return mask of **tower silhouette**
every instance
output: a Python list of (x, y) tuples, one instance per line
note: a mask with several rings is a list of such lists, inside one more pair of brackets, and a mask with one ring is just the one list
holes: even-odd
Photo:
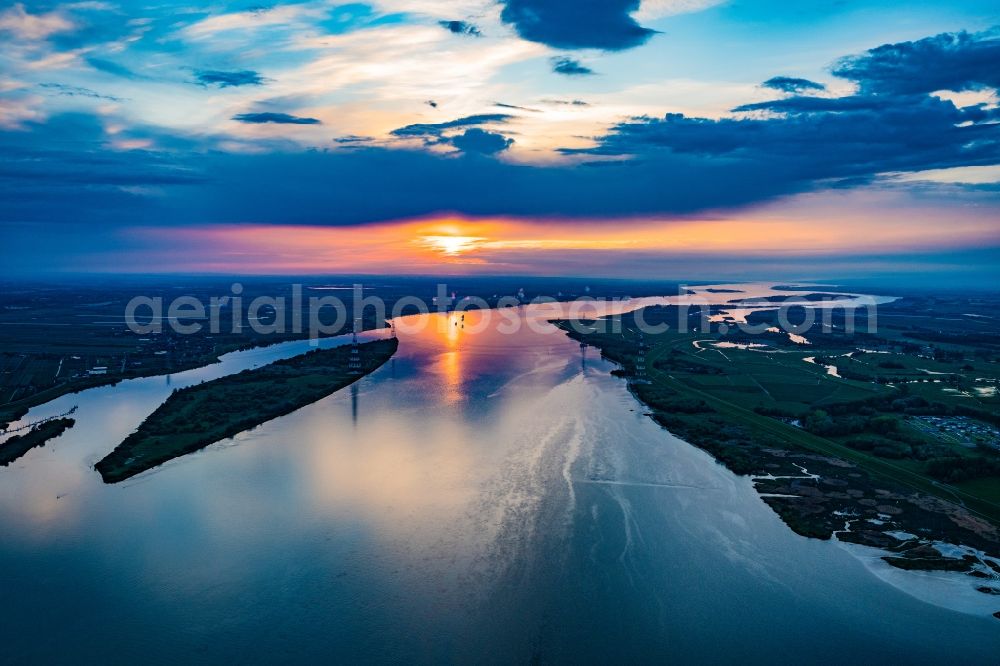
[(640, 331), (639, 333), (637, 355), (635, 373), (635, 383), (640, 383), (644, 384), (649, 383), (646, 373), (646, 358), (645, 354), (646, 346), (643, 335)]
[(356, 319), (353, 327), (351, 348), (348, 366), (348, 373), (351, 375), (360, 375), (362, 368), (358, 336), (358, 321)]

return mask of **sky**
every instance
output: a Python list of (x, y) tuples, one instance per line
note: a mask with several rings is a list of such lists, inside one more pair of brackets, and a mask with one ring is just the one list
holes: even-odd
[(82, 0), (77, 2), (0, 2), (0, 229), (6, 275), (145, 272), (591, 275), (677, 279), (854, 278), (894, 276), (913, 280), (990, 282), (1000, 275), (1000, 8), (994, 0), (878, 2), (863, 0), (407, 0), (199, 3)]

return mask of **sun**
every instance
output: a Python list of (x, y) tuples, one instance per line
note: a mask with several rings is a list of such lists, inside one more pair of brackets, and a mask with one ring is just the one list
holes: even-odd
[(421, 243), (434, 250), (449, 256), (456, 256), (473, 249), (481, 242), (486, 239), (480, 237), (466, 236), (440, 235), (423, 236), (419, 239)]

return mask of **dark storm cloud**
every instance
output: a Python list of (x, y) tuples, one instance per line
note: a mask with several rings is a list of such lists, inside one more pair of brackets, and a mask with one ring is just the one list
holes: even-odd
[[(273, 150), (258, 154), (205, 152), (197, 145), (173, 144), (170, 150), (112, 150), (100, 117), (77, 114), (28, 125), (27, 131), (0, 131), (0, 197), (6, 204), (0, 212), (0, 222), (44, 222), (80, 225), (131, 225), (135, 223), (173, 225), (239, 222), (329, 224), (334, 209), (336, 224), (349, 225), (426, 215), (446, 209), (473, 215), (492, 214), (599, 217), (664, 212), (691, 212), (706, 206), (740, 205), (790, 191), (785, 179), (741, 165), (683, 155), (654, 156), (639, 164), (592, 169), (581, 166), (507, 164), (483, 155), (509, 144), (509, 139), (490, 132), (464, 134), (445, 140), (463, 152), (454, 157), (420, 151), (360, 146), (328, 151)], [(170, 137), (149, 132), (146, 136), (157, 146), (169, 145)], [(720, 191), (719, 182), (731, 184)]]
[(252, 70), (230, 71), (206, 70), (201, 70), (194, 73), (199, 84), (204, 85), (215, 85), (221, 88), (242, 86), (249, 85), (262, 85), (265, 79), (258, 73)]
[[(205, 152), (193, 147), (162, 152), (109, 150), (100, 118), (81, 117), (53, 119), (26, 132), (0, 132), (0, 198), (6, 203), (0, 213), (0, 223), (42, 222), (69, 225), (127, 226), (136, 224), (173, 226), (236, 223), (353, 225), (423, 216), (446, 210), (474, 216), (498, 215), (603, 219), (626, 216), (681, 215), (750, 204), (816, 188), (814, 182), (795, 160), (721, 159), (688, 151), (647, 151), (641, 159), (624, 161), (595, 169), (584, 166), (508, 164), (482, 154), (506, 139), (464, 134), (454, 145), (465, 152), (450, 156), (358, 144), (329, 151), (274, 150), (258, 154)], [(167, 139), (153, 135), (156, 145)]]
[(394, 130), (390, 134), (399, 137), (430, 136), (439, 136), (443, 131), (492, 123), (502, 123), (511, 118), (510, 114), (497, 113), (493, 114), (480, 114), (468, 116), (440, 123), (420, 123), (408, 125)]
[(789, 93), (801, 93), (811, 91), (821, 91), (825, 90), (825, 85), (801, 78), (782, 76), (775, 76), (762, 83), (762, 86), (776, 90)]
[(478, 37), (482, 35), (478, 27), (465, 21), (457, 20), (441, 20), (439, 25), (454, 34)]
[(490, 132), (476, 128), (472, 128), (450, 139), (453, 146), (465, 153), (476, 153), (490, 155), (504, 151), (515, 142), (499, 133)]
[(335, 143), (343, 145), (353, 145), (370, 143), (374, 141), (372, 137), (356, 135), (345, 135), (347, 136), (336, 137), (331, 140)]
[(836, 98), (799, 96), (742, 105), (734, 108), (733, 112), (768, 111), (797, 114), (822, 112), (837, 113), (864, 111), (871, 111), (876, 112), (883, 109), (887, 109), (889, 105), (911, 100), (917, 103), (923, 103), (927, 96), (910, 96), (892, 99), (872, 96), (854, 95)]
[(594, 48), (612, 51), (627, 49), (643, 44), (655, 32), (640, 25), (630, 15), (639, 9), (640, 0), (502, 0), (504, 5), (501, 17), (503, 21), (513, 26), (522, 38), (562, 49)]
[(996, 39), (987, 33), (976, 36), (960, 33), (876, 48), (855, 57), (840, 60), (833, 74), (858, 82), (859, 93), (835, 98), (800, 95), (737, 107), (734, 111), (752, 114), (748, 117), (729, 117), (716, 120), (669, 114), (661, 118), (638, 118), (619, 124), (593, 148), (563, 152), (648, 159), (660, 153), (685, 154), (710, 159), (738, 161), (775, 174), (775, 178), (786, 178), (788, 187), (817, 187), (819, 181), (867, 182), (881, 173), (1000, 163), (1000, 112), (982, 105), (960, 106), (926, 93), (943, 88), (961, 89), (1000, 82), (1000, 59), (995, 55)]
[[(503, 123), (514, 116), (503, 113), (469, 115), (468, 116), (441, 123), (423, 123), (409, 125), (392, 131), (391, 135), (402, 138), (422, 138), (426, 145), (451, 145), (463, 153), (472, 154), (492, 155), (503, 151), (513, 144), (512, 140), (498, 133), (486, 131), (478, 127), (479, 125)], [(465, 129), (461, 134), (451, 134), (450, 130)], [(517, 108), (510, 105), (497, 104), (506, 108)]]
[(551, 59), (553, 71), (560, 74), (572, 76), (587, 75), (593, 74), (593, 70), (579, 63), (579, 61), (566, 57), (555, 57)]
[(0, 214), (1, 223), (43, 222), (68, 225), (113, 227), (137, 224), (174, 226), (235, 223), (354, 225), (429, 215), (446, 209), (469, 215), (545, 216), (591, 218), (695, 212), (707, 207), (740, 206), (802, 189), (779, 172), (765, 172), (751, 164), (704, 159), (690, 155), (652, 155), (642, 161), (594, 169), (583, 166), (507, 164), (488, 156), (510, 140), (492, 133), (467, 133), (443, 139), (463, 152), (448, 156), (410, 150), (355, 145), (326, 152), (293, 150), (246, 154), (192, 150), (163, 152), (109, 150), (99, 120), (94, 119), (91, 142), (53, 141), (51, 150), (37, 141), (38, 135), (65, 134), (65, 127), (34, 126), (35, 141), (24, 143), (27, 132), (0, 132), (0, 198), (6, 203)]
[(904, 94), (927, 93), (940, 90), (962, 90), (1000, 87), (1000, 30), (994, 29), (988, 32), (972, 34), (965, 32), (941, 34), (916, 41), (882, 45), (859, 55), (845, 57), (838, 61), (833, 70), (833, 75), (857, 82), (862, 92), (869, 94)]
[(996, 163), (1000, 154), (1000, 136), (997, 125), (977, 123), (959, 127), (978, 115), (978, 109), (957, 109), (951, 102), (925, 97), (894, 98), (891, 104), (860, 98), (821, 100), (802, 97), (740, 107), (744, 110), (768, 110), (786, 114), (780, 117), (713, 120), (670, 114), (658, 119), (642, 118), (620, 124), (594, 148), (578, 152), (606, 155), (627, 155), (645, 158), (658, 152), (697, 155), (705, 158), (735, 160), (773, 171), (775, 176), (804, 184), (825, 179), (867, 177), (883, 172), (916, 170)]
[(315, 118), (294, 116), (286, 113), (266, 112), (260, 112), (256, 113), (244, 113), (233, 116), (233, 120), (245, 123), (256, 124), (263, 124), (267, 123), (282, 124), (310, 125), (321, 124), (320, 120)]
[[(110, 223), (123, 223), (132, 212), (153, 211), (143, 205), (147, 200), (135, 194), (139, 190), (164, 188), (164, 192), (179, 194), (195, 185), (204, 185), (208, 180), (202, 172), (172, 155), (161, 155), (144, 151), (115, 151), (108, 148), (106, 131), (100, 117), (81, 113), (57, 115), (44, 123), (27, 123), (23, 131), (0, 131), (0, 223), (38, 222), (82, 225), (101, 224), (102, 217)], [(190, 150), (194, 146), (178, 143), (176, 148)], [(164, 203), (169, 207), (176, 205), (171, 201)]]

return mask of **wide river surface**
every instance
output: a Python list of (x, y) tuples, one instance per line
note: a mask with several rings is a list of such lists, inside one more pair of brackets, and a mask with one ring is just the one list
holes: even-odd
[[(705, 453), (668, 434), (651, 421), (609, 364), (544, 323), (546, 314), (524, 307), (481, 322), (484, 313), (428, 315), (398, 322), (400, 349), (392, 361), (358, 383), (306, 408), (118, 485), (104, 485), (92, 468), (176, 388), (307, 351), (306, 341), (229, 354), (219, 363), (171, 376), (137, 379), (68, 396), (31, 410), (28, 421), (78, 406), (75, 427), (0, 472), (0, 662), (245, 662), (299, 660), (347, 662), (517, 662), (965, 663), (995, 664), (1000, 654), (1000, 621), (946, 599), (957, 586), (916, 572), (902, 585), (858, 548), (798, 537), (760, 500), (748, 478), (731, 474)], [(523, 325), (513, 334), (503, 334), (515, 318)]]

